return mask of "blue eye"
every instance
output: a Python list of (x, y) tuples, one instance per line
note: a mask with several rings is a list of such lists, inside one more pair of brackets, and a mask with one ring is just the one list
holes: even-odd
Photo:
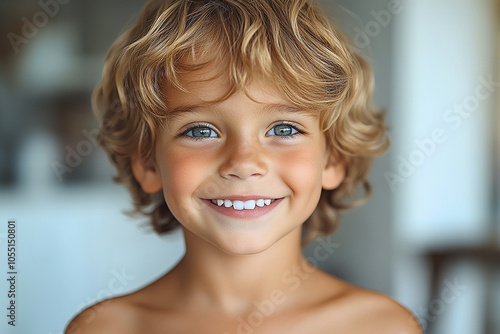
[[(217, 138), (218, 134), (210, 127), (204, 124), (196, 124), (194, 125), (178, 135), (176, 137), (187, 137), (191, 139), (198, 140), (202, 140), (210, 138)], [(282, 123), (276, 125), (270, 130), (266, 134), (266, 136), (274, 136), (285, 139), (288, 139), (301, 134), (305, 134), (305, 132), (299, 129), (293, 125), (286, 123)]]
[[(196, 137), (215, 137), (217, 136), (213, 130), (208, 128), (194, 128), (196, 129), (191, 129), (187, 134), (191, 133), (191, 136)], [(216, 135), (215, 136), (211, 135), (212, 133)]]
[(282, 123), (275, 126), (270, 130), (269, 131), (266, 135), (274, 135), (280, 137), (292, 137), (298, 134), (303, 134), (304, 132), (300, 130), (299, 131), (296, 127), (286, 123)]
[(200, 124), (192, 127), (191, 127), (179, 135), (181, 137), (183, 136), (192, 138), (196, 140), (200, 140), (206, 138), (210, 138), (217, 137), (217, 133), (212, 129), (208, 127), (201, 124)]

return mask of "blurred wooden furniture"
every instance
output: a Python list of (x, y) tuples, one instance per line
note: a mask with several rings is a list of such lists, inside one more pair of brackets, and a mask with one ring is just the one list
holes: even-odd
[[(473, 247), (461, 247), (432, 250), (425, 255), (430, 265), (431, 289), (431, 301), (440, 297), (441, 285), (445, 278), (445, 271), (453, 265), (465, 261), (469, 260), (480, 265), (483, 269), (486, 275), (487, 291), (490, 291), (494, 285), (494, 276), (495, 270), (500, 270), (500, 247), (494, 242), (488, 245)], [(485, 312), (483, 322), (483, 331), (480, 333), (489, 334), (499, 334), (493, 332), (495, 317), (499, 317), (498, 310), (494, 310), (494, 304), (493, 302), (494, 294), (488, 292), (484, 300)], [(426, 333), (430, 333), (435, 334), (435, 321), (431, 321), (427, 325)]]

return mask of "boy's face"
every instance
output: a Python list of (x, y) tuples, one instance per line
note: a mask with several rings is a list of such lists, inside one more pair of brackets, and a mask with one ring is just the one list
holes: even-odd
[[(133, 165), (134, 174), (146, 192), (154, 193), (162, 188), (167, 205), (172, 213), (190, 234), (207, 242), (230, 254), (253, 254), (263, 251), (293, 231), (297, 230), (316, 208), (322, 188), (332, 189), (338, 186), (344, 177), (344, 168), (342, 164), (332, 162), (326, 149), (325, 135), (320, 131), (319, 118), (300, 111), (289, 102), (270, 84), (256, 80), (248, 89), (250, 96), (259, 103), (252, 100), (243, 92), (237, 92), (222, 102), (214, 104), (205, 103), (223, 96), (228, 89), (226, 76), (213, 77), (219, 69), (213, 65), (202, 70), (185, 74), (180, 79), (187, 92), (174, 87), (167, 87), (165, 91), (170, 115), (173, 109), (178, 117), (170, 119), (159, 133), (155, 151), (155, 163), (148, 167), (136, 160)], [(241, 203), (226, 208), (226, 204), (233, 204), (237, 199), (246, 204), (244, 210), (236, 210)], [(229, 200), (220, 206), (211, 200)], [(275, 200), (268, 206), (269, 201), (258, 200)]]

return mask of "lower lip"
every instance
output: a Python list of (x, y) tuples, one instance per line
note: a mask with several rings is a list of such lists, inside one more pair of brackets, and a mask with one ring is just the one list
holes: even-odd
[(209, 200), (204, 199), (203, 201), (211, 208), (217, 212), (226, 216), (243, 219), (247, 219), (260, 217), (266, 214), (274, 209), (284, 198), (279, 198), (281, 199), (277, 199), (269, 205), (265, 205), (264, 207), (260, 207), (256, 206), (255, 209), (249, 210), (250, 209), (236, 210), (231, 207), (227, 208), (223, 205), (219, 206), (213, 203)]

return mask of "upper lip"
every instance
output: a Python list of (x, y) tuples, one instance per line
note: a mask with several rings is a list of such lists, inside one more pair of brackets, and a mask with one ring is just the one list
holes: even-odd
[(224, 196), (212, 198), (210, 199), (221, 199), (235, 201), (233, 200), (246, 201), (250, 200), (267, 199), (278, 199), (278, 198), (270, 196), (262, 195), (241, 196), (239, 196), (227, 195), (229, 196)]

